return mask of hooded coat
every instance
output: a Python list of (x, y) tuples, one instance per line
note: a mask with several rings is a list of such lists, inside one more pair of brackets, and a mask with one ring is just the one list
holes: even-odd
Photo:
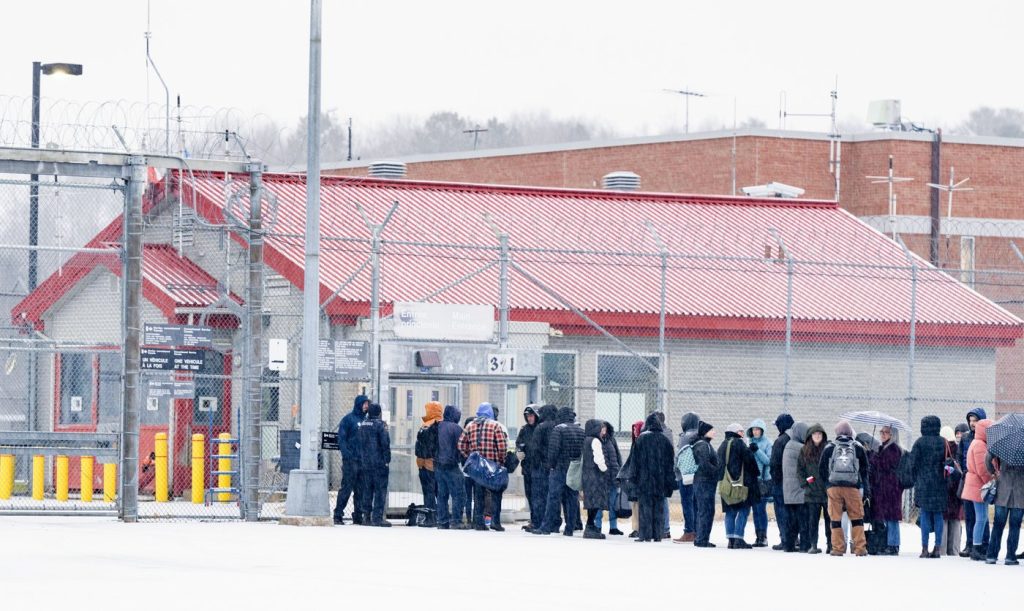
[(944, 513), (947, 506), (947, 476), (944, 469), (947, 448), (945, 440), (940, 436), (941, 422), (937, 416), (925, 416), (921, 422), (921, 437), (917, 439), (911, 451), (911, 459), (914, 488), (915, 505), (923, 511)]
[(550, 404), (546, 404), (540, 408), (539, 413), (541, 421), (532, 434), (526, 448), (526, 453), (531, 464), (535, 467), (546, 467), (548, 446), (551, 432), (557, 423), (557, 418), (558, 408)]
[(770, 474), (774, 486), (779, 487), (783, 486), (783, 472), (782, 468), (784, 449), (790, 440), (790, 436), (786, 433), (793, 425), (795, 421), (789, 413), (782, 413), (777, 418), (774, 423), (779, 433), (779, 437), (774, 441), (770, 458)]
[(973, 415), (979, 421), (987, 419), (987, 412), (982, 408), (974, 408), (967, 413), (965, 417), (965, 424), (968, 425), (968, 430), (961, 438), (959, 448), (961, 465), (965, 473), (967, 472), (967, 453), (971, 443), (975, 437), (975, 432), (971, 431), (969, 424), (969, 420)]
[[(771, 442), (767, 438), (768, 431), (765, 422), (761, 419), (756, 419), (751, 422), (746, 431), (747, 444), (755, 444), (757, 450), (753, 455), (758, 466), (760, 479), (771, 482), (770, 463), (772, 448)], [(758, 428), (762, 430), (762, 436), (759, 438), (754, 438), (752, 428)]]
[(575, 413), (572, 408), (565, 407), (558, 409), (557, 423), (550, 433), (548, 441), (547, 462), (548, 468), (564, 470), (568, 468), (569, 463), (580, 458), (583, 446), (584, 432), (581, 426), (575, 422)]
[(808, 424), (801, 422), (797, 422), (789, 429), (788, 434), (790, 438), (783, 451), (782, 465), (783, 477), (783, 489), (784, 503), (788, 505), (797, 505), (805, 503), (805, 491), (798, 470), (799, 459), (808, 433)]
[(714, 428), (708, 423), (701, 421), (698, 427), (698, 439), (693, 445), (694, 460), (698, 467), (693, 480), (716, 484), (721, 478), (721, 464), (716, 453), (711, 445), (711, 440), (707, 436)]
[(677, 486), (674, 474), (674, 451), (671, 442), (665, 437), (663, 428), (657, 415), (653, 413), (646, 418), (644, 432), (639, 435), (632, 451), (635, 473), (635, 491), (638, 497), (670, 497)]
[(434, 462), (433, 457), (437, 451), (437, 428), (433, 426), (443, 420), (443, 407), (441, 403), (436, 401), (430, 401), (425, 404), (425, 414), (422, 418), (423, 424), (417, 434), (415, 449), (417, 468), (424, 468), (430, 471), (434, 471)]
[(357, 433), (360, 456), (359, 461), (362, 466), (372, 469), (386, 467), (391, 461), (390, 447), (390, 439), (386, 424), (381, 420), (382, 412), (380, 405), (376, 404), (371, 404), (367, 413), (367, 418), (358, 424)]
[[(742, 510), (760, 502), (760, 493), (757, 481), (760, 476), (756, 461), (746, 442), (737, 432), (727, 431), (723, 442), (719, 447), (717, 453), (717, 459), (720, 466), (720, 480), (727, 472), (732, 480), (739, 480), (742, 476), (742, 482), (748, 491), (747, 499), (744, 503), (727, 506), (723, 502), (722, 506), (723, 510)], [(728, 449), (728, 462), (726, 459)]]
[(873, 519), (887, 521), (902, 521), (902, 506), (903, 490), (900, 484), (898, 469), (903, 453), (899, 443), (899, 430), (893, 429), (890, 441), (880, 446), (877, 452), (871, 453), (871, 467), (870, 472), (871, 488), (874, 494), (872, 502)]
[(463, 430), (459, 423), (461, 419), (461, 412), (457, 407), (449, 405), (444, 408), (443, 419), (437, 426), (437, 453), (435, 459), (437, 465), (444, 467), (457, 466), (460, 462), (460, 456), (458, 446)]
[(515, 441), (516, 451), (524, 454), (521, 464), (522, 471), (525, 475), (532, 469), (533, 465), (531, 460), (532, 456), (527, 449), (536, 430), (542, 420), (539, 411), (529, 405), (524, 411), (524, 422), (528, 414), (532, 413), (535, 417), (535, 421), (533, 425), (529, 424), (527, 420), (521, 428), (520, 428)]
[[(681, 418), (681, 431), (678, 437), (676, 449), (677, 451), (688, 445), (693, 445), (697, 439), (697, 431), (700, 420), (698, 415), (692, 412), (688, 412)], [(682, 475), (674, 466), (674, 471), (677, 481), (682, 480)]]
[[(820, 457), (828, 443), (827, 431), (819, 424), (814, 424), (807, 429), (805, 442), (798, 460), (798, 476), (800, 484), (804, 490), (805, 503), (811, 503), (826, 504), (828, 500), (825, 485), (820, 476)], [(824, 436), (821, 445), (815, 449), (812, 437), (815, 432), (820, 432)], [(813, 478), (813, 482), (807, 482), (808, 478)]]
[(342, 456), (343, 460), (350, 460), (357, 463), (359, 459), (359, 451), (358, 442), (356, 434), (359, 423), (365, 419), (365, 413), (362, 409), (363, 404), (367, 402), (368, 398), (364, 395), (359, 395), (355, 397), (352, 410), (341, 419), (338, 428), (338, 443)]
[(620, 465), (616, 453), (600, 435), (602, 426), (607, 426), (609, 430), (608, 438), (614, 437), (611, 426), (600, 420), (592, 419), (587, 421), (584, 429), (585, 437), (582, 452), (582, 490), (584, 494), (584, 507), (589, 510), (601, 510), (610, 509), (609, 502), (612, 489)]
[(982, 503), (980, 488), (993, 478), (984, 463), (988, 452), (987, 439), (987, 430), (994, 423), (987, 419), (983, 419), (976, 423), (974, 438), (967, 451), (966, 460), (967, 465), (964, 488), (961, 495), (961, 499)]

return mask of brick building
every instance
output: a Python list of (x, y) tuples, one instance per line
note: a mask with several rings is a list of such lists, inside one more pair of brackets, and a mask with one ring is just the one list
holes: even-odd
[[(896, 232), (911, 250), (1016, 314), (1024, 316), (1024, 263), (1011, 243), (1024, 248), (1024, 140), (943, 135), (938, 143), (933, 133), (879, 132), (845, 135), (841, 139), (839, 205), (883, 233)], [(404, 157), (409, 179), (576, 188), (599, 188), (605, 175), (619, 170), (638, 173), (644, 191), (722, 195), (739, 193), (740, 188), (775, 181), (805, 189), (805, 198), (835, 199), (837, 186), (829, 164), (830, 141), (825, 134), (759, 129), (654, 137)], [(1024, 350), (1000, 350), (999, 398), (1006, 400), (1024, 396), (1024, 382), (1018, 372), (1024, 367)], [(896, 215), (890, 219), (887, 184), (874, 184), (866, 176), (885, 176), (890, 154), (894, 159), (895, 175), (913, 180), (895, 185)], [(957, 181), (968, 176), (973, 190), (955, 194), (950, 218), (946, 195), (926, 186), (929, 182), (948, 184), (952, 165)], [(370, 161), (326, 164), (325, 174), (366, 176)]]

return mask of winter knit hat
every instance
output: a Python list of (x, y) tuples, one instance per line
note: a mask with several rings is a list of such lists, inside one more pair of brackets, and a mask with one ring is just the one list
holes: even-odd
[(708, 435), (714, 428), (712, 424), (702, 421), (700, 421), (698, 425), (698, 439), (702, 439)]
[(741, 437), (743, 437), (745, 433), (745, 430), (741, 424), (733, 422), (726, 426), (726, 432), (731, 432), (735, 433)]
[(854, 435), (854, 431), (852, 426), (849, 421), (845, 420), (840, 420), (837, 424), (835, 428), (835, 432), (836, 436), (844, 436), (852, 438)]
[(961, 434), (969, 432), (970, 429), (968, 425), (964, 423), (958, 423), (954, 430), (954, 433), (961, 433)]
[(953, 428), (947, 425), (941, 428), (940, 432), (940, 436), (942, 437), (947, 441), (955, 441), (955, 433)]

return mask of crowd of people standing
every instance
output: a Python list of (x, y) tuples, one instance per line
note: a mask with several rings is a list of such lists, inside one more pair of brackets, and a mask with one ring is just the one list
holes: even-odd
[[(612, 423), (594, 418), (580, 425), (572, 408), (529, 404), (514, 444), (497, 418), (497, 408), (485, 402), (463, 423), (458, 407), (429, 402), (416, 441), (416, 462), (427, 518), (420, 524), (445, 529), (505, 530), (501, 523), (502, 487), (477, 482), (467, 474), (466, 463), (471, 458), (512, 472), (521, 467), (530, 520), (522, 529), (536, 535), (583, 533), (585, 539), (604, 539), (603, 514), (608, 513), (608, 536), (624, 535), (617, 521), (631, 519), (631, 537), (640, 543), (670, 540), (669, 500), (678, 490), (683, 518), (683, 533), (674, 542), (708, 549), (717, 503), (721, 505), (729, 549), (768, 548), (768, 504), (772, 505), (779, 536), (775, 550), (787, 552), (899, 556), (905, 492), (911, 488), (921, 535), (921, 558), (959, 556), (994, 564), (999, 560), (1003, 531), (1008, 529), (1005, 564), (1017, 564), (1019, 536), (1024, 510), (1024, 468), (1003, 463), (988, 450), (986, 432), (992, 424), (982, 409), (971, 410), (957, 427), (943, 427), (937, 416), (927, 416), (920, 422), (920, 435), (908, 452), (901, 444), (899, 429), (888, 425), (857, 434), (850, 421), (840, 420), (829, 433), (822, 424), (799, 422), (784, 412), (773, 421), (777, 436), (771, 441), (766, 421), (757, 418), (747, 426), (729, 423), (715, 448), (716, 428), (693, 412), (683, 415), (678, 437), (667, 427), (664, 414), (656, 411), (631, 427), (631, 448), (624, 461)], [(354, 496), (353, 523), (389, 527), (384, 515), (390, 454), (389, 435), (379, 407), (360, 395), (338, 426), (339, 447), (342, 454), (342, 482), (333, 518), (340, 525), (350, 496)], [(985, 499), (989, 482), (998, 477), (998, 492)], [(745, 529), (752, 515), (754, 539), (748, 544)], [(826, 534), (823, 551), (818, 539), (823, 526)], [(995, 504), (994, 519), (989, 523), (989, 503)]]

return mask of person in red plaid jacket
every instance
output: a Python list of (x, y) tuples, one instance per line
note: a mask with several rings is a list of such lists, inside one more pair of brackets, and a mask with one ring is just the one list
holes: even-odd
[[(500, 465), (504, 464), (508, 443), (506, 434), (494, 417), (493, 406), (489, 403), (481, 403), (477, 411), (475, 419), (467, 425), (459, 441), (458, 448), (463, 457), (467, 457), (475, 451), (483, 457)], [(488, 528), (484, 523), (484, 497), (487, 490), (477, 484), (474, 488), (474, 510), (473, 515), (474, 529), (484, 531)], [(504, 530), (500, 523), (502, 492), (490, 490), (493, 514), (491, 529), (499, 532)]]

